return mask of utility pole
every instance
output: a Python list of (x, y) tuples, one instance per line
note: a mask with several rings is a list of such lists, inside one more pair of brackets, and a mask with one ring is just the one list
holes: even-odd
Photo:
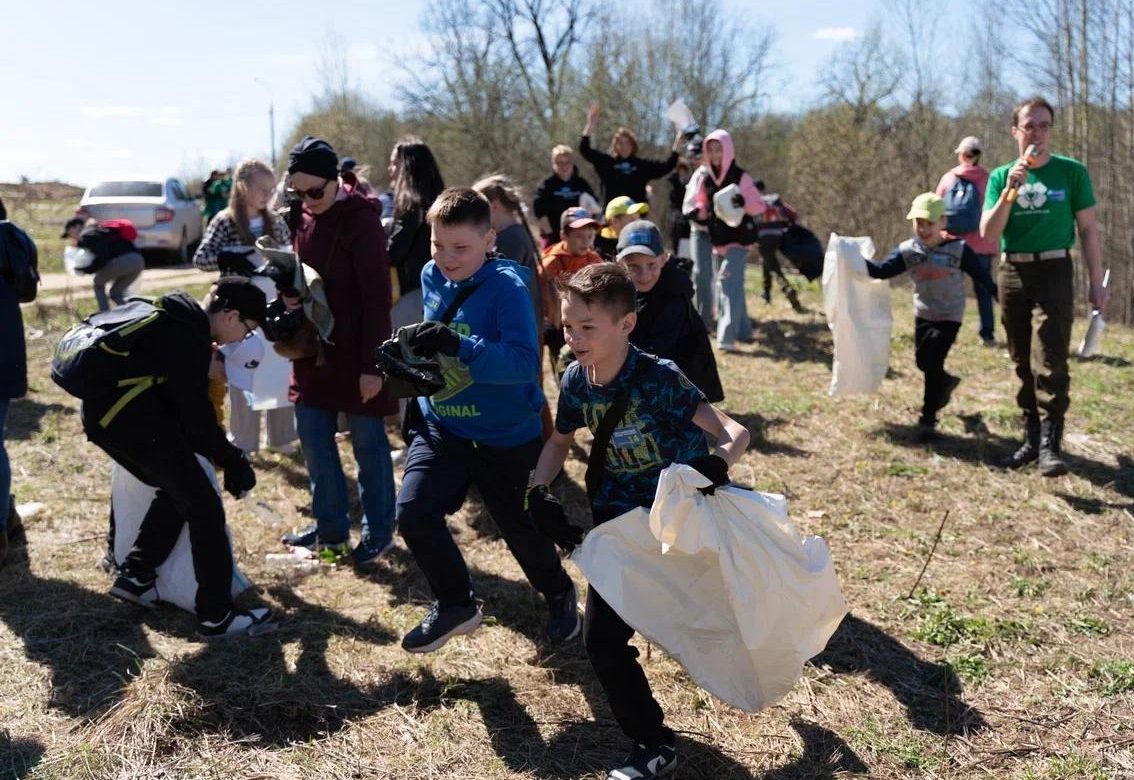
[(254, 77), (254, 81), (264, 88), (269, 97), (269, 108), (268, 112), (269, 118), (270, 152), (271, 167), (275, 170), (277, 159), (275, 137), (274, 110), (274, 99), (272, 91), (267, 82), (263, 79), (259, 77)]

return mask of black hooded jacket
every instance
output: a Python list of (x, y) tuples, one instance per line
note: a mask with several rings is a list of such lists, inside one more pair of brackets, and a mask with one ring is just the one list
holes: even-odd
[(630, 335), (630, 342), (643, 351), (673, 361), (681, 370), (705, 395), (709, 401), (715, 403), (723, 400), (724, 395), (707, 331), (692, 302), (694, 292), (691, 279), (671, 260), (664, 265), (659, 278), (652, 291), (637, 294), (637, 323)]
[(590, 185), (579, 173), (577, 166), (573, 166), (572, 176), (565, 181), (554, 172), (544, 179), (536, 188), (533, 209), (536, 218), (546, 218), (551, 226), (548, 242), (549, 246), (561, 241), (561, 232), (560, 221), (562, 213), (568, 208), (580, 205), (580, 196), (585, 193), (594, 197), (594, 193)]

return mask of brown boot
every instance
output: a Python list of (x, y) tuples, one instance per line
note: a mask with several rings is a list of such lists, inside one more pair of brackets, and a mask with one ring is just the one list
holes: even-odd
[(1030, 463), (1036, 461), (1039, 456), (1041, 433), (1041, 425), (1038, 415), (1032, 414), (1024, 414), (1024, 420), (1025, 436), (1023, 444), (1013, 453), (1001, 462), (1002, 467), (1009, 469), (1019, 469)]
[(1068, 472), (1068, 467), (1061, 455), (1061, 443), (1063, 432), (1063, 421), (1049, 418), (1042, 421), (1038, 460), (1040, 474), (1046, 477), (1054, 477), (1063, 475)]

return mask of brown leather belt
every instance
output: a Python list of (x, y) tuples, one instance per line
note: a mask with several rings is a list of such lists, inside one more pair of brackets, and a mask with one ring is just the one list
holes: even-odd
[(1026, 252), (1022, 253), (1010, 252), (1006, 252), (1002, 253), (1002, 260), (1006, 262), (1021, 263), (1035, 262), (1047, 260), (1062, 259), (1069, 257), (1069, 250), (1065, 249), (1058, 249), (1039, 252)]

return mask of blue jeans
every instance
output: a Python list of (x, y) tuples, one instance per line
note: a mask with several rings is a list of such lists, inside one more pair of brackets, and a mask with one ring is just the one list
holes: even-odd
[(747, 310), (745, 291), (745, 276), (748, 247), (734, 246), (727, 250), (721, 259), (718, 274), (718, 281), (720, 288), (719, 309), (716, 333), (719, 346), (729, 348), (734, 347), (737, 340), (746, 340), (752, 338), (752, 329)]
[[(329, 544), (349, 541), (349, 527), (347, 484), (335, 438), (338, 413), (297, 403), (295, 407), (296, 426), (309, 475), (312, 494), (312, 510), (316, 520), (318, 537), (321, 542)], [(363, 513), (360, 523), (361, 539), (382, 547), (394, 537), (394, 483), (390, 449), (383, 418), (348, 414), (347, 418), (351, 435), (352, 448), (358, 465), (358, 487)]]
[(707, 231), (691, 230), (690, 239), (690, 252), (693, 262), (694, 305), (706, 326), (711, 327), (713, 318), (715, 294), (714, 275), (714, 260), (711, 243)]
[(6, 419), (10, 403), (10, 399), (0, 399), (0, 532), (5, 532), (7, 527), (9, 503), (9, 498), (11, 487), (11, 472), (9, 458), (4, 443)]
[[(990, 291), (973, 283), (978, 310), (980, 325), (979, 335), (981, 339), (986, 340), (994, 339), (995, 333), (995, 324), (992, 295)], [(986, 272), (992, 273), (992, 265), (993, 255), (987, 254), (976, 254), (978, 261)]]

